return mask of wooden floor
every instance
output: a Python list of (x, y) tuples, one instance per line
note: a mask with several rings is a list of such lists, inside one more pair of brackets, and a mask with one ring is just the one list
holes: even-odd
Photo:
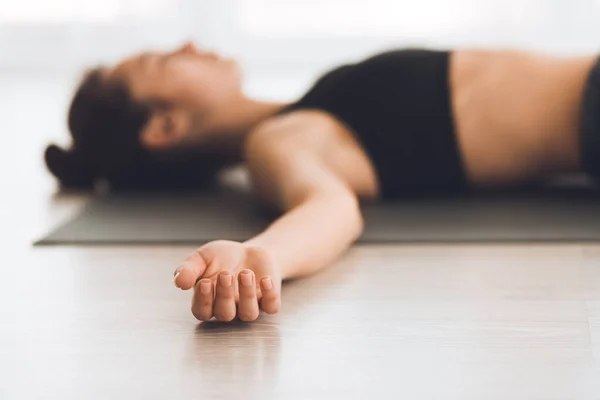
[[(30, 90), (26, 104), (24, 93), (7, 87), (14, 97), (0, 126), (9, 143), (2, 148), (0, 227), (2, 260), (0, 264), (0, 400), (45, 399), (379, 399), (600, 399), (600, 245), (496, 245), (356, 247), (323, 274), (284, 285), (282, 314), (262, 317), (256, 324), (198, 324), (189, 313), (190, 294), (176, 289), (171, 282), (173, 269), (192, 248), (176, 247), (65, 247), (33, 248), (30, 243), (52, 226), (77, 211), (83, 197), (53, 198), (53, 183), (44, 170), (39, 158), (43, 142), (23, 139), (40, 126), (39, 119), (55, 118), (40, 105), (48, 104), (47, 92)], [(38, 111), (30, 116), (28, 106)]]

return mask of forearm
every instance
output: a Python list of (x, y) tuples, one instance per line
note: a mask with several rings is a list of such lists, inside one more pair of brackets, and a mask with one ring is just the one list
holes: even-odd
[(356, 198), (350, 194), (336, 195), (328, 195), (324, 194), (312, 196), (280, 217), (262, 233), (245, 243), (264, 248), (274, 259), (281, 270), (283, 279), (295, 278), (311, 274), (325, 267), (339, 257), (361, 234), (363, 225), (361, 212)]

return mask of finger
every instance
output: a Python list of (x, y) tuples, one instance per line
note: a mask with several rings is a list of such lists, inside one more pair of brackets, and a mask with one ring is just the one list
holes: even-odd
[(266, 276), (261, 279), (260, 283), (260, 287), (262, 292), (262, 298), (260, 302), (260, 306), (262, 310), (269, 314), (274, 314), (279, 312), (281, 305), (280, 292), (279, 288), (275, 286), (271, 277)]
[(256, 320), (259, 315), (259, 310), (257, 296), (255, 276), (251, 270), (245, 269), (240, 272), (238, 276), (239, 295), (239, 299), (237, 315), (240, 320), (248, 322)]
[(209, 279), (202, 279), (196, 284), (192, 301), (192, 313), (199, 321), (206, 321), (211, 319), (213, 315), (214, 293), (214, 287), (213, 282)]
[(207, 267), (207, 262), (200, 251), (197, 250), (186, 258), (183, 264), (175, 271), (174, 278), (174, 284), (183, 290), (187, 290), (193, 287), (198, 279), (203, 275)]
[(234, 319), (236, 315), (235, 294), (235, 286), (232, 274), (226, 271), (222, 271), (218, 277), (216, 287), (216, 294), (214, 302), (214, 315), (217, 320), (222, 321), (230, 321)]

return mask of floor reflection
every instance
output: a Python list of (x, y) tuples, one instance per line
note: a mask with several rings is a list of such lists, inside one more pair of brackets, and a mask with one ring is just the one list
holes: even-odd
[[(274, 389), (280, 369), (282, 339), (278, 326), (273, 317), (262, 315), (255, 323), (246, 323), (239, 321), (231, 323), (223, 323), (215, 321), (211, 321), (198, 324), (190, 340), (189, 349), (185, 363), (190, 367), (185, 369), (190, 373), (185, 379), (202, 381), (202, 387), (197, 390), (205, 396), (221, 395), (225, 392), (237, 393), (244, 392), (246, 398), (253, 399), (268, 395), (269, 391)], [(228, 386), (223, 388), (223, 382), (229, 382)]]

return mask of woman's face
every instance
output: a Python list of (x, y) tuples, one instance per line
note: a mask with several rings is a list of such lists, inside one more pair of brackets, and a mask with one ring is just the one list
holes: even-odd
[(163, 148), (181, 142), (188, 134), (204, 130), (214, 117), (242, 96), (241, 81), (241, 72), (238, 64), (235, 60), (222, 57), (215, 53), (200, 50), (192, 43), (188, 43), (173, 52), (145, 52), (126, 59), (108, 72), (108, 78), (124, 79), (136, 100), (153, 105), (153, 113), (142, 135), (142, 142), (149, 147)]

